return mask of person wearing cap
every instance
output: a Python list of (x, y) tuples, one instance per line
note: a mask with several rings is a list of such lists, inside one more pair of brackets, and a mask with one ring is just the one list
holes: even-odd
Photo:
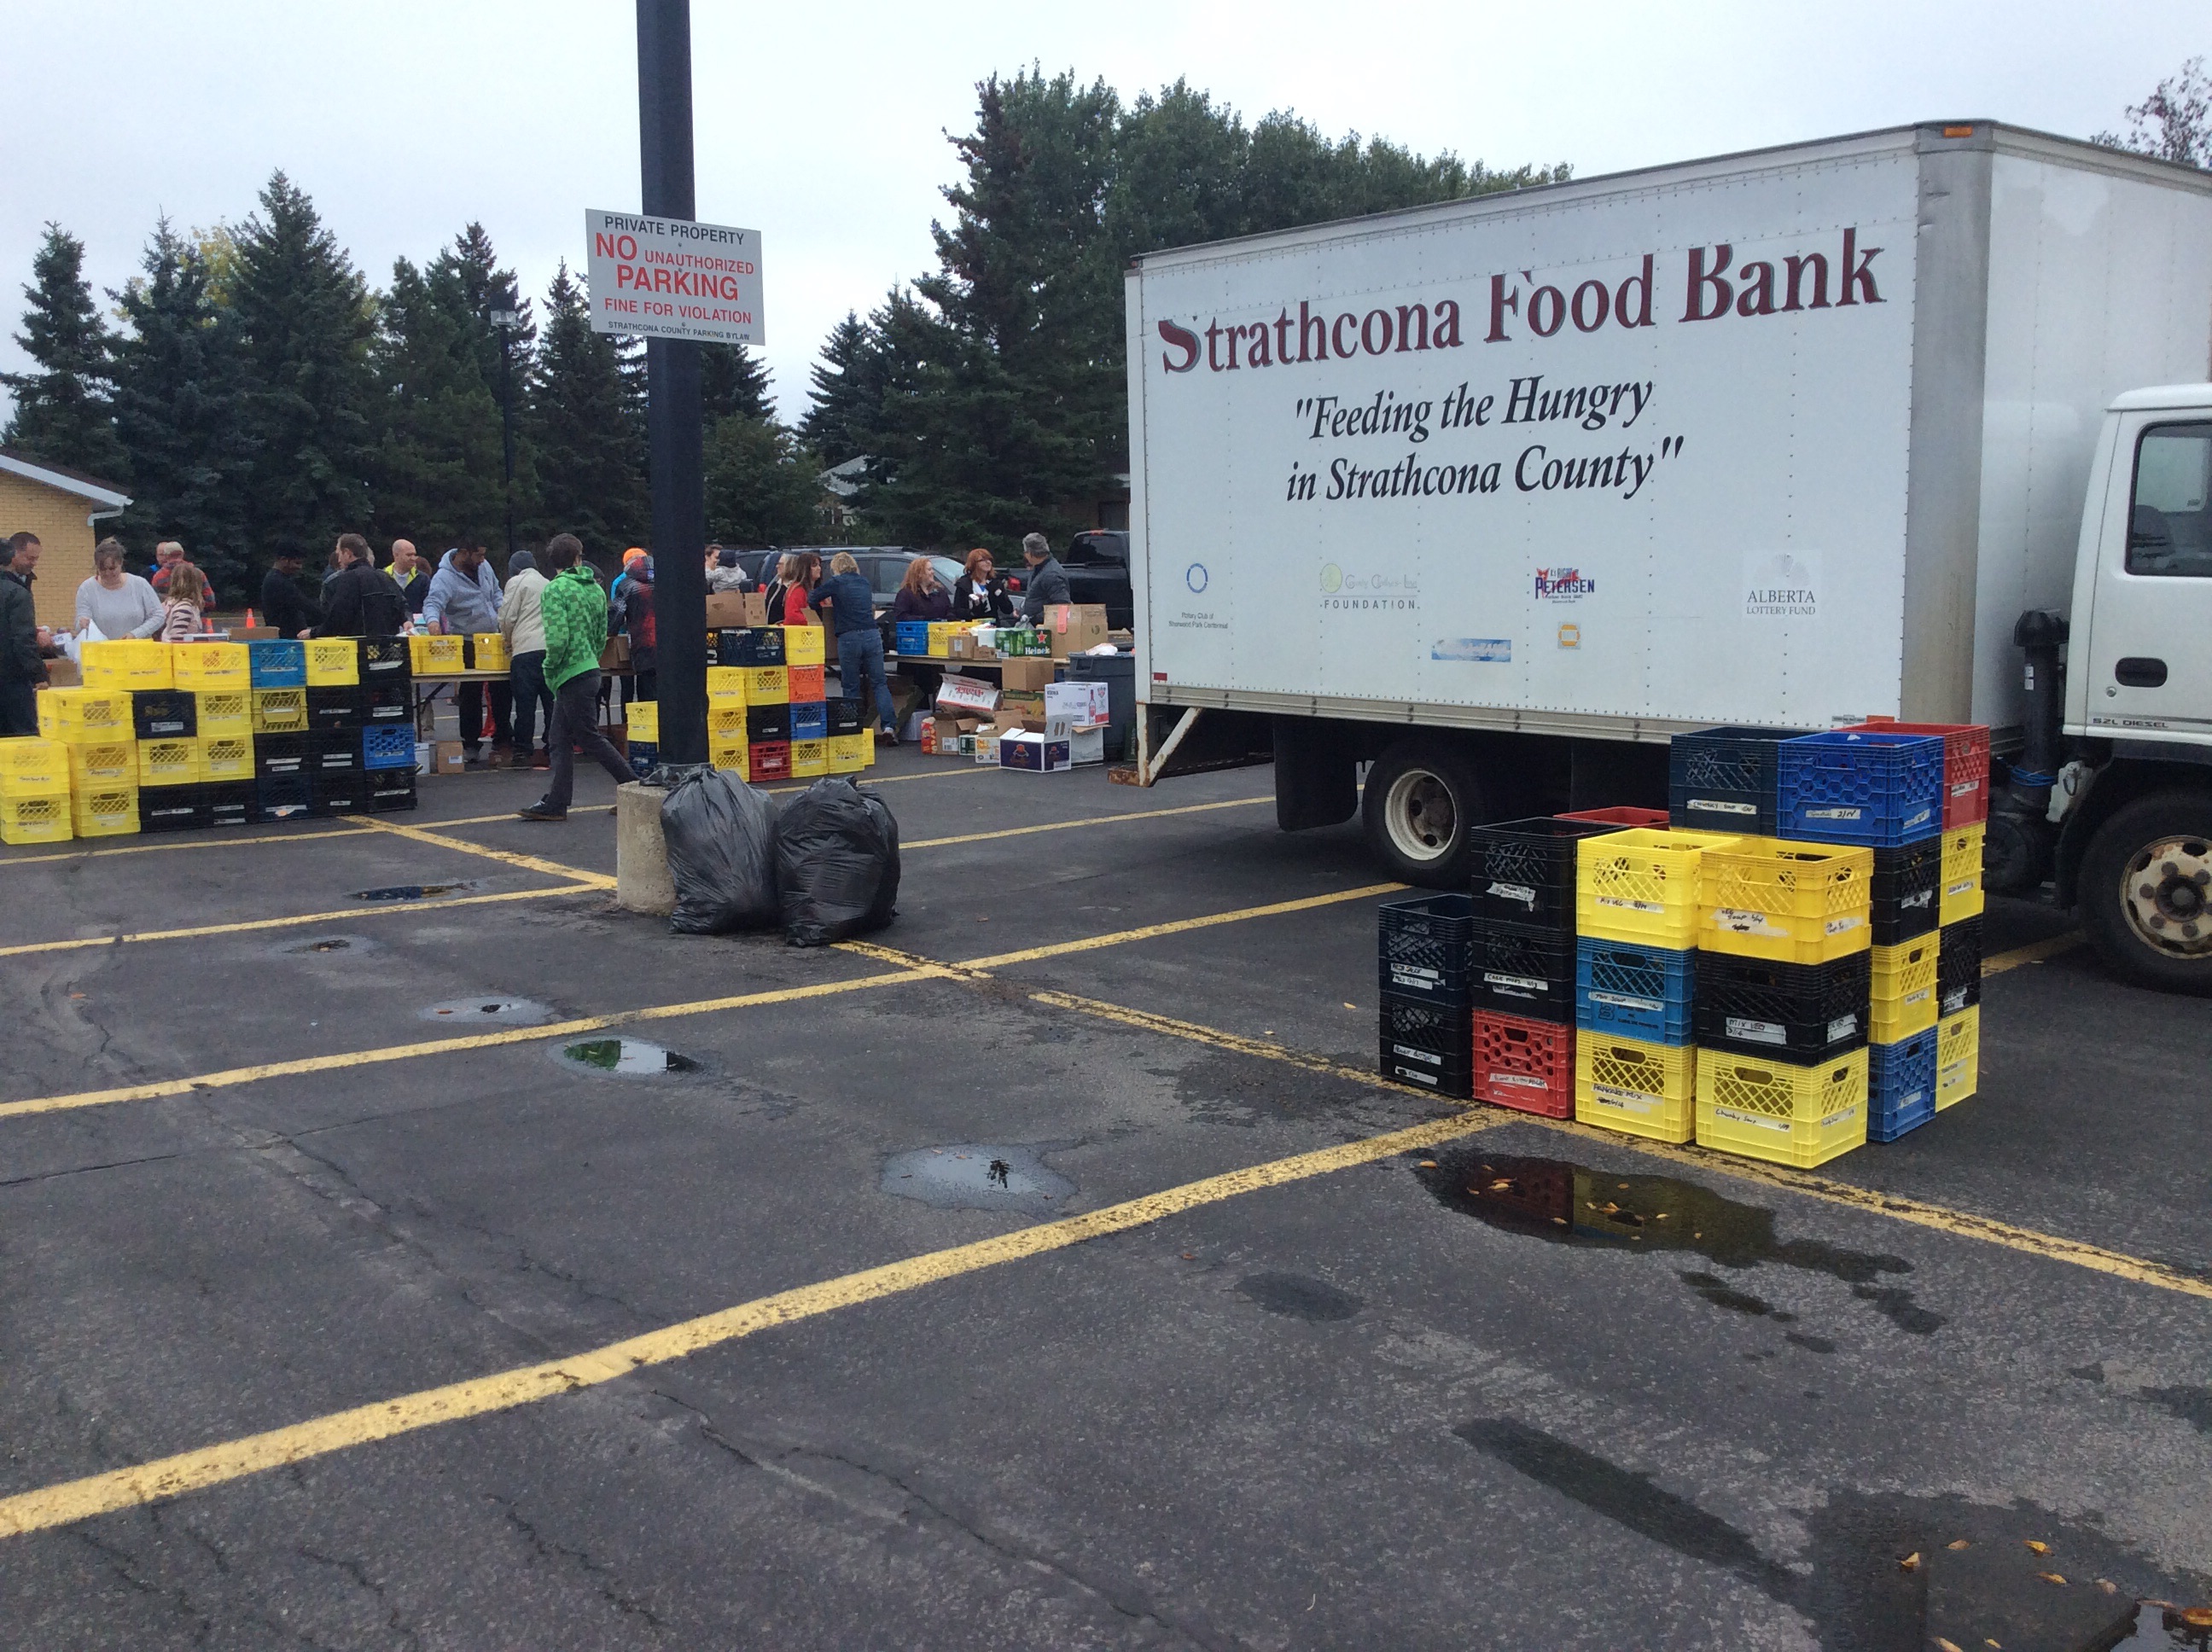
[(542, 708), (549, 738), (555, 701), (544, 675), (546, 644), (542, 613), (542, 594), (547, 582), (531, 552), (519, 550), (510, 559), (498, 626), (507, 643), (510, 660), (510, 686), (514, 699), (512, 766), (517, 769), (546, 766), (550, 759), (546, 753), (532, 754), (538, 710)]
[(657, 627), (654, 606), (654, 561), (647, 555), (629, 568), (618, 609), (624, 630), (629, 637), (629, 665), (635, 677), (630, 693), (638, 701), (653, 701), (657, 698)]
[(624, 551), (620, 569), (608, 587), (608, 599), (615, 629), (618, 630), (623, 612), (623, 598), (632, 569), (649, 555), (644, 549), (633, 546)]

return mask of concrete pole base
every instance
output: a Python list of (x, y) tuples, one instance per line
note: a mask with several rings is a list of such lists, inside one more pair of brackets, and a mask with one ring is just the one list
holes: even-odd
[(667, 794), (665, 790), (635, 782), (619, 786), (617, 794), (617, 904), (624, 909), (664, 917), (673, 913), (677, 898), (668, 865), (660, 817), (660, 803)]

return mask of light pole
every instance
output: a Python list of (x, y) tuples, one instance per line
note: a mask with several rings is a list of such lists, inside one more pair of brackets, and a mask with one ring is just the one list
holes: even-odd
[(507, 555), (510, 563), (515, 551), (514, 483), (514, 458), (511, 362), (513, 337), (521, 325), (521, 316), (518, 309), (495, 309), (489, 314), (490, 324), (500, 334), (501, 361), (501, 403), (506, 542)]

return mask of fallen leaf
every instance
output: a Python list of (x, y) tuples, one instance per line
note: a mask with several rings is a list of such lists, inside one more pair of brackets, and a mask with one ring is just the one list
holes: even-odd
[(2038, 1577), (2056, 1585), (2064, 1585), (2067, 1581), (2062, 1575), (2048, 1571), (2039, 1571), (2035, 1574)]
[(1990, 1637), (1984, 1637), (1984, 1645), (1993, 1649), (1997, 1649), (1998, 1652), (2002, 1652), (2001, 1643)]
[(1948, 1549), (1954, 1551), (1964, 1550), (1972, 1546), (1969, 1540), (1960, 1539), (1953, 1541), (1947, 1546)]
[(1195, 1253), (1182, 1253), (1181, 1255), (1182, 1260), (1195, 1260)]
[(1344, 1007), (1352, 1009), (1358, 1007), (1353, 1003), (1350, 1001), (1344, 1001)]
[(2049, 1552), (2049, 1546), (2045, 1543), (2033, 1540), (2027, 1540), (2026, 1545), (2031, 1551), (2039, 1555)]
[(1490, 1186), (1490, 1192), (1502, 1192), (1510, 1190), (1512, 1185), (1509, 1179), (1498, 1179), (1492, 1181)]
[(1555, 1217), (1550, 1219), (1553, 1224), (1561, 1225), (1572, 1225), (1565, 1218)]
[(1668, 1219), (1668, 1212), (1661, 1212), (1656, 1214), (1656, 1219)]
[(1420, 1161), (1417, 1168), (1437, 1168), (1437, 1162), (1431, 1159)]
[(1940, 1652), (1964, 1652), (1963, 1649), (1942, 1636), (1934, 1637), (1935, 1644)]
[(2184, 1624), (2193, 1628), (2212, 1627), (2212, 1607), (2194, 1607), (2183, 1610), (2179, 1614)]
[(1917, 1570), (1921, 1563), (1921, 1556), (1917, 1551), (1900, 1559), (1899, 1564), (1902, 1570), (1911, 1572)]

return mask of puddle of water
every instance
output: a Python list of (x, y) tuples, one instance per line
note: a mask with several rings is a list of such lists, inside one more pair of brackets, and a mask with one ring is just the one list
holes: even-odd
[(485, 996), (453, 999), (428, 1006), (418, 1012), (421, 1018), (448, 1023), (537, 1025), (554, 1018), (554, 1012), (550, 1006), (528, 999)]
[(467, 890), (475, 886), (466, 881), (439, 884), (386, 886), (353, 892), (351, 898), (363, 901), (380, 902), (410, 901), (440, 896)]
[(1270, 1272), (1249, 1275), (1238, 1281), (1236, 1290), (1267, 1312), (1315, 1322), (1338, 1321), (1352, 1318), (1364, 1306), (1364, 1300), (1312, 1277), (1287, 1273)]
[(883, 1191), (941, 1208), (1013, 1211), (1030, 1214), (1054, 1214), (1065, 1209), (1077, 1190), (1075, 1183), (1046, 1167), (1034, 1150), (1010, 1145), (961, 1144), (896, 1155), (886, 1161), (880, 1182)]
[[(1416, 1171), (1440, 1203), (1502, 1230), (1554, 1243), (1624, 1250), (1692, 1252), (1727, 1270), (1742, 1271), (1769, 1264), (1820, 1273), (1850, 1285), (1854, 1294), (1908, 1333), (1930, 1334), (1945, 1322), (1942, 1316), (1917, 1306), (1911, 1291), (1881, 1281), (1912, 1272), (1911, 1263), (1896, 1256), (1854, 1251), (1812, 1238), (1778, 1239), (1771, 1209), (1732, 1200), (1699, 1184), (1670, 1177), (1615, 1173), (1563, 1160), (1507, 1156), (1465, 1148), (1439, 1153), (1435, 1168)], [(1681, 1280), (1715, 1307), (1792, 1322), (1796, 1318), (1709, 1272), (1694, 1269), (1681, 1272)]]
[(567, 1064), (593, 1072), (623, 1077), (654, 1077), (690, 1073), (699, 1070), (699, 1063), (655, 1044), (635, 1039), (609, 1037), (568, 1045), (559, 1050), (558, 1058)]

